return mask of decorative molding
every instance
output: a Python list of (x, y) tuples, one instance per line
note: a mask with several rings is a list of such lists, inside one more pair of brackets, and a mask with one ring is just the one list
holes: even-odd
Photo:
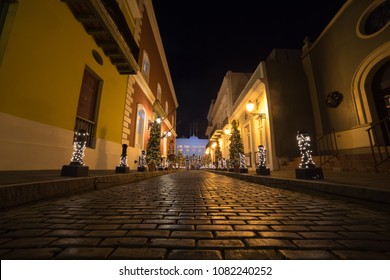
[(175, 104), (176, 108), (179, 106), (173, 85), (172, 80), (169, 69), (163, 45), (158, 26), (156, 18), (151, 0), (145, 0), (145, 6), (148, 13), (152, 29), (160, 56), (163, 66), (167, 79)]
[(135, 81), (134, 76), (130, 75), (128, 77), (127, 89), (126, 92), (125, 103), (124, 114), (122, 132), (122, 144), (126, 144), (129, 145), (129, 137), (131, 136), (131, 132), (129, 128), (129, 127), (131, 123), (131, 119), (130, 117), (132, 113), (132, 109), (131, 104), (132, 106), (133, 100), (132, 96), (134, 93), (134, 87)]

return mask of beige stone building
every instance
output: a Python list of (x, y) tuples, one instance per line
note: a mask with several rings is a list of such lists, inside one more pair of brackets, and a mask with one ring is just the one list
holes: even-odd
[[(239, 120), (239, 127), (243, 140), (248, 167), (253, 170), (258, 163), (257, 154), (257, 145), (264, 145), (267, 151), (268, 166), (274, 171), (295, 160), (290, 166), (295, 169), (299, 154), (296, 139), (297, 130), (305, 130), (311, 135), (316, 164), (339, 170), (359, 170), (370, 171), (386, 167), (389, 159), (390, 127), (390, 29), (389, 17), (390, 2), (382, 0), (348, 0), (330, 22), (317, 39), (312, 42), (306, 37), (302, 50), (274, 49), (265, 61), (261, 62), (230, 107), (224, 112), (224, 93), (220, 91), (216, 100), (211, 105), (208, 117), (210, 143), (219, 141), (224, 157), (228, 157), (229, 136), (224, 133), (233, 119)], [(246, 107), (248, 103), (252, 103), (253, 111), (249, 113)]]
[[(348, 0), (314, 42), (307, 41), (303, 49), (302, 59), (309, 86), (317, 135), (329, 135), (328, 139), (333, 141), (338, 151), (337, 156), (338, 160), (352, 159), (348, 167), (358, 169), (366, 166), (373, 167), (373, 159), (371, 155), (370, 140), (369, 135), (371, 134), (377, 161), (386, 161), (385, 147), (389, 145), (390, 85), (390, 25), (389, 18), (390, 2), (383, 0)], [(379, 150), (383, 157), (379, 158)], [(332, 163), (337, 165), (337, 159)], [(347, 167), (341, 164), (340, 168)]]

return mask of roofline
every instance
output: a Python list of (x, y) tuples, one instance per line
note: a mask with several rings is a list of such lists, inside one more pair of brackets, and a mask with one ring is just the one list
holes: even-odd
[(176, 108), (179, 107), (178, 101), (176, 95), (173, 84), (171, 76), (164, 49), (162, 41), (157, 22), (155, 14), (151, 0), (144, 0), (145, 6), (148, 13), (152, 29), (156, 42), (158, 50), (160, 55), (164, 70), (168, 80), (169, 87), (171, 91), (176, 107)]

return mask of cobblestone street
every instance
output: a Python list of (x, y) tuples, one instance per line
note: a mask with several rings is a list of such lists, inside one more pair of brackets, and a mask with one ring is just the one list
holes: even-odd
[(0, 259), (7, 259), (364, 259), (390, 259), (390, 214), (369, 209), (355, 203), (266, 187), (203, 171), (188, 171), (170, 174), (130, 184), (18, 207), (0, 212)]

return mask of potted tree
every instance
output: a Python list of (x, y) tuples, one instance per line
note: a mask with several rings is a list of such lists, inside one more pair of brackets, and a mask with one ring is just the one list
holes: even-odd
[(234, 172), (238, 173), (240, 170), (239, 171), (240, 165), (240, 153), (243, 154), (244, 152), (244, 148), (242, 139), (239, 131), (238, 128), (239, 123), (235, 120), (233, 120), (231, 124), (232, 125), (231, 130), (230, 142), (229, 151), (229, 162), (231, 167), (232, 165)]
[(147, 145), (146, 156), (146, 162), (148, 166), (148, 170), (151, 171), (155, 171), (160, 162), (160, 156), (161, 158), (160, 151), (160, 124), (155, 121), (151, 124), (150, 135)]

